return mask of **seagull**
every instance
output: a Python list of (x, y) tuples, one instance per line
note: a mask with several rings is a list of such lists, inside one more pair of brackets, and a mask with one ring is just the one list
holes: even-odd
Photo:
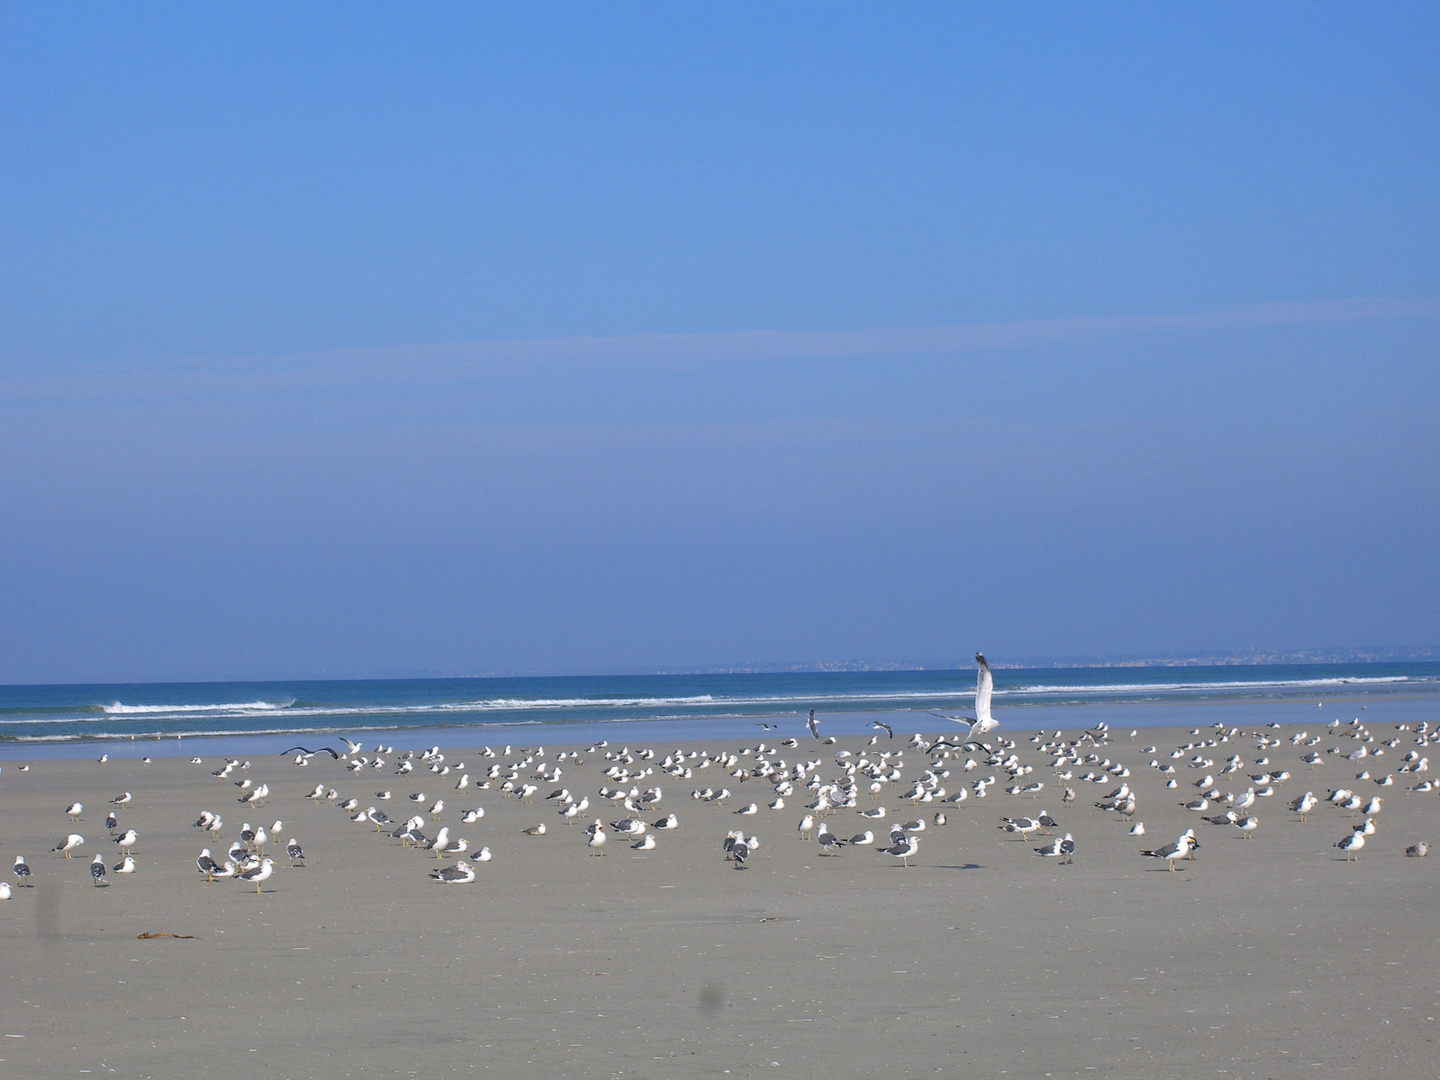
[(860, 816), (866, 817), (871, 819), (880, 820), (886, 817), (887, 811), (884, 806), (878, 806), (869, 810), (859, 811)]
[(111, 804), (121, 807), (126, 807), (132, 802), (132, 795), (128, 790), (121, 795), (111, 799)]
[(1179, 859), (1187, 857), (1196, 844), (1191, 834), (1188, 830), (1177, 841), (1152, 850), (1143, 850), (1139, 853), (1144, 857), (1163, 859), (1167, 861), (1168, 868), (1172, 873), (1175, 868), (1174, 863)]
[(541, 823), (523, 830), (522, 831), (525, 835), (538, 836), (546, 834), (546, 827), (544, 823)]
[(851, 837), (848, 843), (852, 846), (866, 846), (873, 845), (874, 841), (874, 833), (868, 830), (864, 832)]
[(1027, 840), (1030, 834), (1036, 831), (1041, 827), (1039, 822), (1027, 817), (1023, 817), (1016, 819), (1004, 818), (1000, 828), (1006, 832), (1019, 834), (1021, 841)]
[(993, 690), (993, 676), (983, 653), (977, 653), (975, 658), (979, 667), (975, 700), (975, 717), (959, 717), (938, 713), (933, 714), (958, 723), (965, 723), (969, 725), (968, 736), (972, 739), (997, 729), (1001, 724), (991, 716), (991, 701)]
[(1050, 844), (1040, 848), (1033, 849), (1035, 854), (1046, 857), (1061, 857), (1065, 863), (1072, 862), (1075, 845), (1071, 835), (1067, 832), (1063, 838), (1056, 838)]
[(96, 886), (102, 886), (107, 884), (106, 879), (106, 868), (103, 856), (96, 854), (90, 866), (90, 873)]
[(216, 874), (220, 869), (219, 865), (211, 856), (210, 849), (204, 848), (196, 861), (199, 872), (205, 875), (207, 882), (213, 882)]
[(1292, 801), (1289, 807), (1292, 811), (1299, 814), (1302, 821), (1308, 820), (1308, 814), (1319, 803), (1312, 791), (1306, 791), (1303, 795)]
[(825, 824), (821, 823), (817, 837), (821, 850), (820, 854), (829, 856), (839, 854), (840, 849), (844, 846), (844, 841), (830, 832)]
[(815, 820), (812, 814), (805, 814), (799, 824), (798, 829), (801, 838), (807, 840), (811, 838), (811, 835), (815, 828)]
[(679, 825), (677, 816), (672, 812), (664, 819), (654, 823), (654, 828), (659, 829), (670, 830), (677, 829)]
[(730, 854), (736, 870), (743, 870), (751, 850), (750, 845), (743, 839), (737, 839), (730, 849)]
[(78, 821), (83, 811), (83, 804), (79, 802), (75, 802), (68, 807), (66, 812), (71, 821)]
[(882, 730), (886, 732), (889, 738), (894, 739), (894, 732), (891, 726), (877, 720), (877, 721), (872, 722), (871, 727), (875, 729)]
[(115, 873), (124, 874), (130, 874), (135, 872), (136, 866), (135, 858), (127, 854), (124, 857), (121, 863), (117, 864), (112, 868)]
[(458, 855), (466, 853), (469, 848), (469, 843), (467, 839), (463, 838), (457, 838), (437, 850), (437, 858), (443, 855)]
[(17, 855), (12, 870), (20, 885), (29, 886), (30, 884), (29, 879), (31, 875), (30, 869), (23, 855)]
[(138, 839), (138, 835), (135, 829), (130, 829), (114, 841), (123, 851), (128, 853), (136, 843)]
[(911, 834), (900, 837), (892, 847), (884, 849), (884, 853), (899, 858), (905, 868), (909, 868), (908, 859), (916, 855), (919, 843), (918, 837)]
[(588, 843), (591, 855), (604, 855), (604, 848), (607, 838), (603, 824), (597, 822)]
[(1143, 822), (1136, 822), (1129, 831), (1129, 835), (1137, 836), (1141, 836), (1145, 835), (1145, 827)]
[(290, 838), (286, 846), (286, 854), (291, 860), (292, 866), (299, 865), (303, 865), (305, 856), (302, 849), (295, 838)]
[(0, 882), (0, 901), (11, 899), (12, 893), (12, 889), (8, 882)]
[(329, 747), (322, 747), (315, 750), (310, 750), (301, 746), (296, 746), (279, 754), (278, 756), (286, 756), (292, 753), (297, 753), (303, 755), (306, 760), (311, 757), (321, 753), (326, 753), (331, 755), (333, 759), (338, 760), (340, 756), (338, 752)]
[(812, 735), (816, 740), (820, 739), (818, 728), (819, 724), (815, 717), (815, 711), (812, 707), (809, 711), (807, 723), (807, 727)]
[(105, 820), (105, 828), (113, 832), (118, 826), (118, 819), (115, 813), (111, 812), (107, 816)]
[(650, 851), (656, 849), (656, 839), (653, 834), (647, 833), (643, 839), (631, 845), (632, 849), (643, 851)]
[(1333, 845), (1346, 853), (1346, 861), (1351, 861), (1352, 857), (1358, 862), (1358, 852), (1366, 844), (1363, 829), (1357, 829)]
[(1250, 838), (1254, 830), (1258, 827), (1259, 821), (1257, 817), (1253, 816), (1248, 816), (1232, 823), (1241, 831), (1242, 837), (1246, 838)]
[(464, 884), (474, 882), (476, 874), (468, 861), (461, 859), (456, 862), (454, 866), (436, 869), (430, 872), (430, 876), (441, 883), (450, 884)]
[(1421, 858), (1428, 856), (1429, 844), (1423, 840), (1405, 849), (1406, 857)]
[(79, 834), (70, 834), (51, 850), (57, 853), (63, 853), (65, 858), (71, 858), (71, 852), (83, 845), (85, 841), (83, 836)]
[(243, 871), (240, 875), (244, 879), (255, 883), (258, 896), (262, 893), (261, 884), (272, 875), (274, 864), (272, 858), (266, 857), (261, 861), (260, 866)]

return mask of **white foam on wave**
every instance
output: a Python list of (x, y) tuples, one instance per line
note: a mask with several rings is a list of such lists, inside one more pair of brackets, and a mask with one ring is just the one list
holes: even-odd
[(177, 714), (212, 712), (259, 712), (285, 709), (294, 704), (294, 698), (284, 702), (257, 701), (238, 703), (197, 704), (177, 705), (126, 705), (118, 701), (100, 707), (102, 711), (108, 715), (132, 715)]
[(995, 687), (994, 696), (1081, 694), (1128, 694), (1194, 692), (1210, 690), (1289, 689), (1324, 688), (1337, 686), (1398, 683), (1411, 681), (1408, 676), (1387, 676), (1383, 677), (1334, 677), (1298, 680), (1228, 680), (1181, 682), (1079, 684), (1042, 684), (1014, 687)]

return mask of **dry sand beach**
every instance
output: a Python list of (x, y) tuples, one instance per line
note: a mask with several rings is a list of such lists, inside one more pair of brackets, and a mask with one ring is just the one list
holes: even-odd
[[(627, 767), (657, 771), (623, 786), (660, 784), (664, 795), (647, 822), (674, 811), (681, 824), (644, 853), (611, 834), (603, 858), (590, 857), (582, 823), (567, 823), (544, 797), (559, 786), (590, 799), (589, 819), (618, 820), (628, 812), (598, 794), (616, 747), (585, 749), (527, 804), (491, 789), (455, 791), (459, 772), (394, 774), (400, 746), (382, 768), (353, 772), (322, 754), (300, 768), (288, 757), (252, 758), (249, 770), (217, 780), (221, 759), (185, 759), (5, 762), (0, 777), (0, 858), (27, 857), (33, 884), (0, 904), (3, 1004), (0, 1077), (426, 1077), (462, 1075), (613, 1077), (873, 1076), (1440, 1077), (1440, 857), (1406, 857), (1408, 845), (1440, 839), (1440, 795), (1410, 790), (1430, 775), (1397, 772), (1418, 733), (1375, 727), (1385, 757), (1303, 764), (1303, 754), (1362, 744), (1326, 727), (1319, 747), (1292, 746), (1293, 727), (1257, 732), (1282, 742), (1260, 750), (1250, 729), (1218, 745), (1169, 754), (1200, 739), (1184, 730), (1149, 729), (1079, 750), (1128, 768), (1146, 835), (1094, 803), (1123, 781), (1084, 761), (1057, 768), (1027, 733), (996, 731), (1045, 786), (1038, 799), (1005, 794), (1008, 778), (981, 753), (951, 755), (938, 785), (969, 799), (917, 806), (903, 797), (933, 758), (902, 735), (774, 748), (764, 759), (820, 763), (812, 772), (828, 782), (843, 775), (835, 755), (904, 751), (902, 777), (879, 794), (890, 815), (878, 824), (857, 815), (877, 804), (863, 784), (858, 806), (825, 817), (842, 838), (871, 827), (878, 843), (826, 857), (795, 828), (815, 795), (800, 784), (780, 811), (769, 779), (738, 780), (718, 765), (683, 779), (659, 771), (672, 743)], [(428, 834), (441, 825), (494, 853), (471, 885), (441, 885), (428, 871), (455, 863), (394, 841), (309, 793), (318, 783), (403, 820), (414, 792), (447, 802)], [(245, 820), (271, 827), (275, 873), (262, 885), (203, 879), (194, 860), (204, 846), (221, 858)], [(1261, 819), (1251, 838), (1182, 808), (1205, 771), (1221, 792), (1243, 792), (1264, 769), (1293, 774), (1247, 812)], [(1353, 863), (1333, 845), (1362, 819), (1322, 802), (1303, 823), (1287, 804), (1308, 789), (1321, 798), (1341, 786), (1385, 798), (1375, 832)], [(137, 830), (136, 872), (95, 888), (87, 868), (98, 851), (112, 868), (122, 857), (104, 823), (110, 799), (129, 790), (118, 826)], [(1051, 838), (1016, 839), (998, 824), (1045, 808), (1078, 843), (1073, 865), (1032, 853)], [(912, 868), (880, 852), (889, 823), (925, 818)], [(1175, 872), (1137, 852), (1172, 841), (1193, 827), (1203, 848)], [(721, 841), (735, 827), (761, 841), (742, 871), (725, 859)], [(443, 747), (477, 783), (491, 764), (524, 760)], [(259, 810), (238, 804), (240, 777), (272, 788)], [(205, 808), (226, 820), (218, 842), (191, 825)], [(50, 850), (71, 831), (87, 838), (69, 860)], [(282, 848), (292, 835), (304, 847), (306, 866), (293, 869)], [(733, 791), (723, 803), (690, 798), (704, 787)], [(978, 799), (970, 781), (993, 773), (1002, 779)], [(735, 752), (742, 747), (695, 743), (684, 751)], [(1176, 767), (1174, 790), (1150, 760)], [(462, 826), (459, 815), (480, 805), (484, 819)], [(76, 800), (85, 804), (78, 824), (64, 812)], [(1219, 775), (1232, 754), (1245, 768)]]

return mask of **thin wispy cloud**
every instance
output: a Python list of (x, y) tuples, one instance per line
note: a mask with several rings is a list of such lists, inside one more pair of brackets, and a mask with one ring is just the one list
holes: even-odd
[(1259, 304), (1199, 313), (1037, 319), (912, 328), (893, 327), (829, 331), (747, 331), (689, 334), (653, 334), (463, 343), (409, 350), (387, 350), (357, 354), (377, 357), (387, 352), (476, 360), (674, 361), (773, 360), (834, 357), (860, 358), (983, 352), (1082, 342), (1108, 336), (1158, 332), (1201, 332), (1271, 326), (1276, 327), (1429, 319), (1440, 316), (1440, 299), (1361, 298), (1326, 301)]
[(541, 365), (664, 366), (745, 362), (958, 356), (1070, 345), (1144, 334), (1192, 335), (1249, 329), (1374, 324), (1426, 321), (1440, 317), (1440, 299), (1357, 298), (1321, 301), (1256, 304), (1205, 312), (1015, 320), (939, 326), (797, 331), (749, 331), (581, 336), (422, 344), (256, 356), (208, 357), (107, 365), (102, 368), (43, 374), (14, 374), (0, 381), (11, 401), (120, 393), (178, 394), (266, 389), (297, 390), (352, 385), (446, 382), (500, 369)]

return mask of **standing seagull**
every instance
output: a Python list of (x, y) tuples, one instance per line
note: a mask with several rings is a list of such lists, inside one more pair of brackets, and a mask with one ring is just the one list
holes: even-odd
[(1044, 847), (1033, 849), (1035, 854), (1045, 857), (1060, 857), (1064, 863), (1072, 862), (1075, 845), (1070, 833), (1066, 833), (1063, 838), (1057, 838)]
[(905, 868), (909, 868), (908, 859), (917, 853), (919, 841), (915, 835), (907, 834), (897, 838), (893, 846), (883, 849), (883, 853), (899, 858)]
[(993, 690), (993, 676), (983, 653), (977, 653), (975, 658), (978, 665), (977, 683), (974, 717), (956, 717), (938, 713), (934, 714), (957, 723), (965, 723), (970, 725), (969, 737), (974, 738), (985, 734), (999, 727), (1000, 723), (991, 716), (991, 701)]
[(1365, 844), (1363, 829), (1357, 829), (1334, 845), (1346, 853), (1346, 861), (1351, 861), (1352, 857), (1358, 862), (1358, 852)]
[(256, 884), (257, 895), (262, 894), (261, 884), (272, 875), (274, 863), (271, 858), (265, 857), (259, 866), (241, 873), (241, 877)]
[(90, 866), (90, 873), (94, 882), (97, 887), (106, 885), (106, 868), (103, 856), (99, 854), (96, 854)]
[(302, 849), (295, 838), (290, 838), (286, 847), (286, 854), (291, 860), (293, 866), (303, 866), (304, 862), (304, 854)]
[(83, 811), (83, 804), (79, 802), (75, 802), (68, 807), (66, 812), (71, 821), (78, 821)]
[(603, 825), (597, 822), (594, 830), (588, 842), (591, 855), (605, 855), (604, 848), (607, 838)]
[(29, 879), (31, 875), (31, 871), (23, 855), (17, 855), (12, 870), (17, 879), (18, 884), (25, 886), (30, 886)]
[(64, 857), (68, 859), (72, 857), (71, 852), (84, 844), (84, 837), (79, 834), (69, 834), (66, 839), (52, 849), (53, 852), (59, 853), (63, 853)]
[(1193, 848), (1198, 846), (1188, 829), (1177, 841), (1152, 850), (1143, 850), (1139, 853), (1144, 857), (1162, 859), (1167, 862), (1167, 867), (1172, 873), (1175, 868), (1175, 861), (1189, 856)]

